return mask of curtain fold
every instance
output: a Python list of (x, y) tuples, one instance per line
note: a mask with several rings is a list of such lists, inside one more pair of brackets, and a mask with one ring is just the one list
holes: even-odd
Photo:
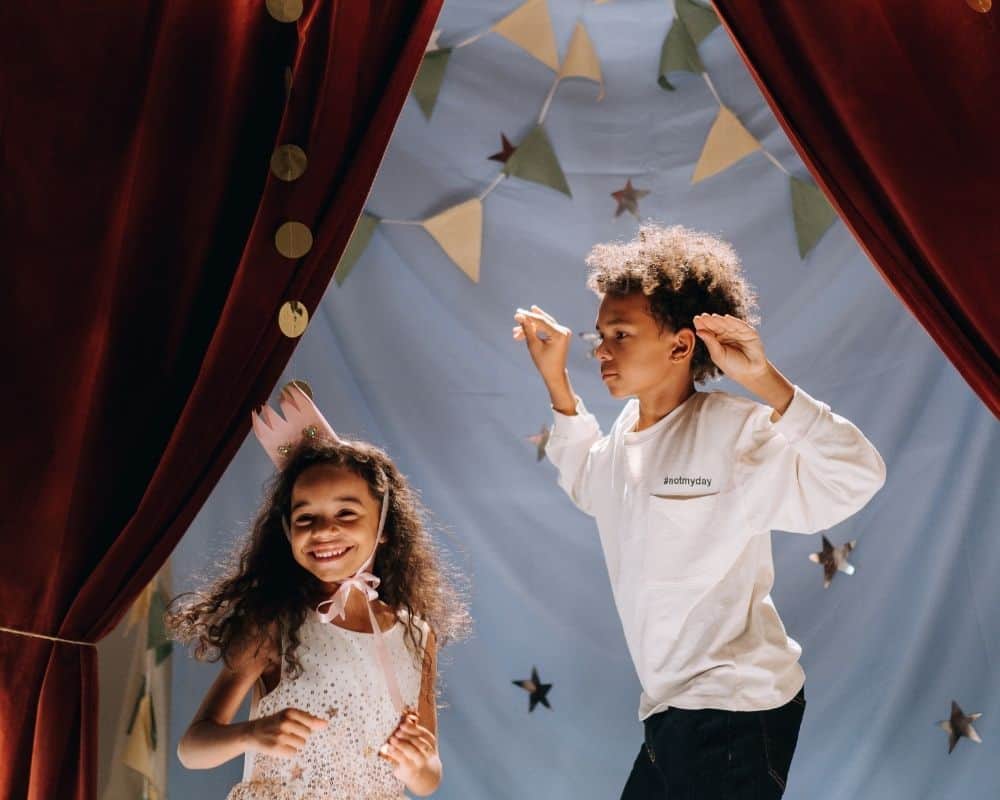
[[(443, 0), (315, 0), (295, 22), (278, 22), (261, 2), (207, 3), (192, 1), (85, 4), (57, 2), (6, 4), (0, 13), (0, 162), (5, 186), (0, 198), (0, 229), (6, 286), (0, 301), (3, 351), (10, 378), (0, 403), (6, 423), (1, 443), (5, 476), (0, 489), (0, 626), (93, 643), (111, 630), (169, 555), (249, 431), (249, 410), (265, 401), (296, 343), (278, 329), (278, 309), (288, 300), (315, 310), (360, 214)], [(92, 799), (96, 795), (97, 679), (96, 648), (0, 633), (0, 797)], [(313, 233), (313, 248), (301, 258), (286, 258), (275, 249), (275, 231), (287, 221), (301, 222)], [(300, 146), (309, 160), (303, 176), (282, 181), (268, 170), (273, 150), (284, 143)]]
[(997, 31), (997, 12), (977, 14), (963, 1), (944, 3), (934, 0), (894, 0), (890, 2), (804, 3), (794, 0), (714, 0), (714, 5), (753, 76), (802, 159), (893, 291), (931, 336), (987, 407), (1000, 417), (1000, 326), (997, 322), (996, 264), (1000, 261), (1000, 227), (996, 222), (996, 187), (1000, 185), (1000, 155), (996, 147), (996, 132), (1000, 127), (1000, 105), (995, 101), (1000, 77), (1000, 36)]

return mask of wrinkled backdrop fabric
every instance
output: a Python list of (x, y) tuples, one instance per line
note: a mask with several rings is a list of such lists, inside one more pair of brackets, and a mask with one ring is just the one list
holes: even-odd
[[(828, 591), (807, 555), (820, 549), (820, 537), (774, 533), (775, 601), (790, 634), (803, 645), (809, 703), (786, 797), (790, 800), (987, 797), (1000, 793), (1000, 768), (991, 753), (1000, 735), (1000, 694), (997, 690), (1000, 584), (997, 422), (883, 281), (843, 225), (837, 222), (804, 262), (797, 253), (786, 177), (760, 153), (693, 187), (689, 178), (718, 107), (700, 76), (678, 75), (674, 94), (655, 85), (660, 47), (674, 12), (661, 0), (592, 4), (577, 0), (549, 0), (561, 55), (581, 13), (602, 61), (608, 97), (598, 104), (594, 84), (571, 80), (558, 89), (546, 125), (574, 198), (537, 185), (508, 178), (486, 199), (481, 283), (475, 286), (419, 227), (381, 226), (343, 287), (332, 285), (282, 379), (307, 378), (324, 412), (341, 433), (363, 436), (389, 449), (447, 532), (441, 539), (472, 578), (475, 636), (444, 653), (440, 730), (445, 779), (436, 796), (446, 800), (568, 800), (617, 798), (642, 738), (636, 714), (639, 690), (614, 608), (594, 522), (574, 509), (526, 438), (551, 420), (547, 397), (522, 345), (510, 340), (513, 308), (537, 303), (577, 331), (592, 330), (598, 300), (585, 289), (583, 258), (593, 243), (633, 235), (639, 223), (627, 214), (615, 219), (612, 193), (628, 179), (652, 193), (640, 201), (641, 215), (712, 231), (733, 241), (761, 295), (762, 333), (769, 357), (790, 379), (858, 425), (886, 458), (888, 483), (864, 510), (826, 533), (836, 543), (857, 538), (854, 577), (838, 574)], [(382, 217), (418, 220), (486, 188), (499, 167), (485, 157), (499, 150), (501, 130), (515, 141), (529, 129), (551, 84), (552, 72), (502, 38), (491, 35), (453, 53), (433, 118), (427, 122), (411, 98), (404, 109), (367, 207)], [(191, 577), (243, 532), (272, 469), (250, 437), (173, 555), (177, 591), (196, 584)], [(699, 49), (719, 93), (754, 135), (794, 175), (808, 177), (721, 27)], [(172, 749), (217, 671), (177, 654), (174, 668)], [(445, 45), (487, 27), (517, 3), (448, 0), (439, 23)], [(243, 769), (239, 759), (208, 773), (189, 772), (172, 760), (169, 789), (174, 797), (221, 798)], [(577, 390), (606, 427), (622, 405), (607, 396), (584, 342), (575, 342), (568, 364)], [(962, 741), (951, 756), (937, 721), (947, 718), (953, 698), (968, 712), (984, 712), (976, 726), (986, 744)], [(551, 707), (528, 712), (528, 695), (510, 681), (528, 677), (533, 665), (549, 683)], [(701, 389), (743, 392), (726, 379)]]

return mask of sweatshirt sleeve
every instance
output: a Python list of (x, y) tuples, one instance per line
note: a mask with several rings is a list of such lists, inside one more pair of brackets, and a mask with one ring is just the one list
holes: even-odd
[(576, 416), (565, 415), (553, 409), (554, 419), (545, 451), (547, 456), (558, 472), (558, 484), (569, 496), (576, 506), (589, 515), (593, 516), (592, 504), (593, 494), (591, 487), (592, 459), (590, 453), (592, 446), (602, 438), (600, 427), (595, 417), (587, 411), (581, 399), (576, 395)]
[(828, 405), (813, 398), (796, 385), (791, 403), (785, 413), (774, 423), (770, 422), (771, 409), (762, 407), (749, 420), (741, 438), (737, 462), (738, 484), (742, 490), (745, 513), (753, 529), (813, 533), (830, 528), (863, 508), (885, 482), (886, 468), (880, 454), (855, 425), (830, 410)]

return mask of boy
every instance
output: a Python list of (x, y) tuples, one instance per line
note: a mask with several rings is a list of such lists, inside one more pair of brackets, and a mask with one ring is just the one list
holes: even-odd
[[(774, 580), (770, 529), (812, 533), (831, 527), (861, 509), (885, 482), (885, 466), (878, 452), (855, 426), (787, 380), (767, 359), (755, 326), (756, 297), (730, 244), (679, 226), (644, 225), (631, 243), (597, 245), (588, 256), (589, 286), (601, 299), (597, 320), (599, 343), (595, 353), (610, 395), (630, 399), (606, 436), (573, 391), (565, 365), (572, 332), (540, 308), (517, 309), (514, 339), (523, 339), (549, 391), (555, 420), (545, 452), (559, 472), (559, 484), (582, 511), (595, 517), (625, 637), (643, 689), (639, 712), (645, 738), (621, 799), (740, 800), (782, 797), (805, 706), (799, 644), (788, 637), (769, 594)], [(727, 392), (698, 392), (693, 386), (721, 372), (761, 399), (767, 406)]]

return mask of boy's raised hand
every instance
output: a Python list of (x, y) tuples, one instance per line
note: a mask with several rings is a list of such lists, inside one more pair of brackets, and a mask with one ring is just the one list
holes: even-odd
[(768, 366), (763, 344), (757, 331), (746, 322), (732, 315), (706, 314), (698, 314), (693, 319), (696, 334), (705, 344), (712, 360), (727, 377), (741, 384), (747, 381), (752, 381), (766, 373)]
[(318, 717), (296, 708), (286, 708), (271, 715), (251, 720), (248, 728), (252, 750), (270, 755), (288, 758), (296, 755), (305, 745), (308, 738), (314, 731), (321, 730), (328, 725), (328, 720)]
[(561, 384), (564, 380), (568, 353), (573, 334), (570, 329), (560, 324), (549, 314), (534, 304), (530, 309), (518, 308), (513, 318), (519, 324), (512, 329), (514, 340), (525, 340), (534, 364), (545, 382), (550, 388)]

